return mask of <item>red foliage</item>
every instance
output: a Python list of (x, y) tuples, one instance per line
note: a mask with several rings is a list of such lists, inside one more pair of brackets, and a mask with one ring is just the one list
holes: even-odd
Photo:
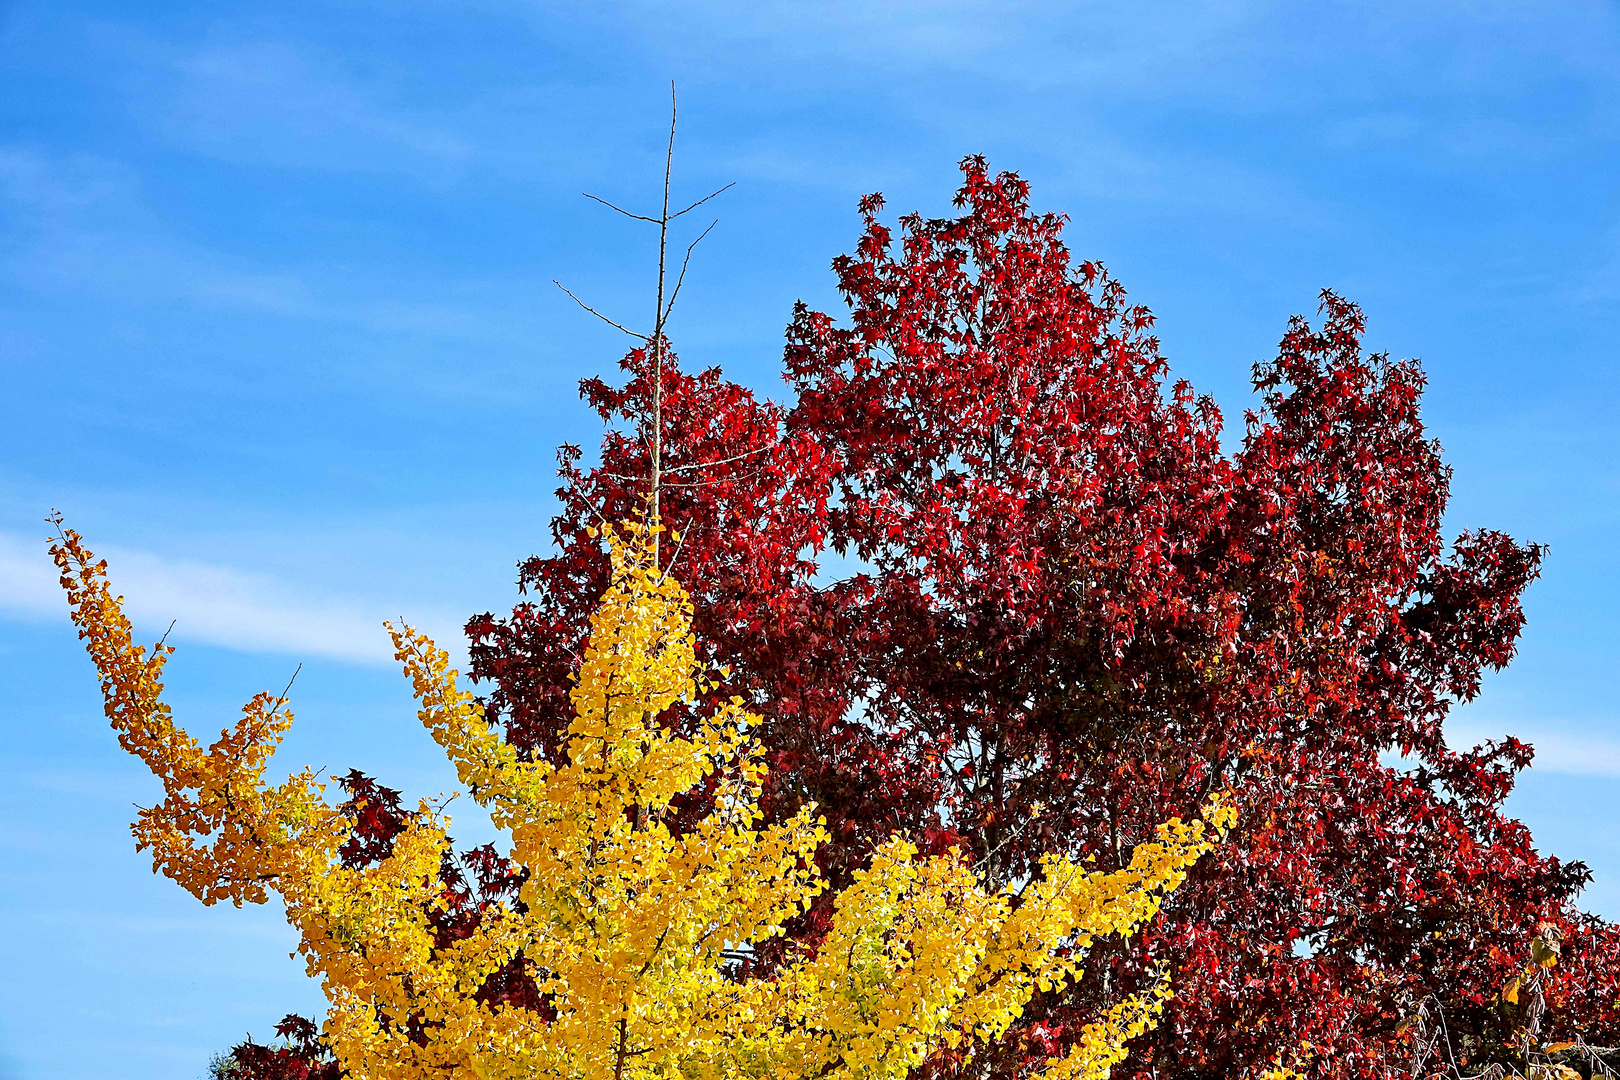
[(216, 1080), (338, 1080), (342, 1075), (336, 1062), (319, 1040), (317, 1024), (296, 1014), (289, 1014), (277, 1025), (276, 1032), (284, 1045), (277, 1047), (260, 1045), (249, 1038), (226, 1057), (216, 1060), (213, 1073)]
[[(663, 370), (666, 522), (683, 535), (673, 569), (695, 596), (698, 639), (764, 715), (775, 811), (814, 799), (836, 838), (827, 865), (838, 878), (896, 828), (934, 848), (963, 844), (993, 880), (1014, 880), (1054, 847), (1117, 863), (1165, 817), (1189, 813), (1211, 789), (1232, 787), (1245, 814), (1238, 834), (1179, 894), (1142, 943), (1099, 958), (1082, 986), (1043, 1002), (998, 1065), (1056, 1052), (1096, 1007), (1162, 959), (1173, 966), (1177, 996), (1158, 1033), (1143, 1040), (1121, 1072), (1238, 1076), (1309, 1040), (1322, 1072), (1371, 1075), (1400, 1057), (1395, 1027), (1415, 999), (1434, 992), (1477, 1055), (1501, 1043), (1497, 992), (1543, 918), (1566, 926), (1566, 968), (1552, 1023), (1597, 1040), (1616, 1038), (1616, 929), (1573, 912), (1586, 868), (1539, 855), (1501, 806), (1531, 750), (1514, 740), (1459, 752), (1442, 735), (1448, 707), (1477, 694), (1482, 671), (1510, 661), (1543, 551), (1494, 532), (1465, 533), (1447, 547), (1439, 532), (1450, 476), (1419, 417), (1424, 378), (1418, 364), (1363, 352), (1361, 310), (1324, 292), (1320, 326), (1293, 319), (1275, 358), (1255, 368), (1261, 401), (1235, 451), (1222, 450), (1220, 411), (1168, 377), (1148, 313), (1095, 263), (1071, 263), (1058, 216), (1031, 213), (1024, 181), (967, 159), (956, 219), (902, 218), (899, 241), (879, 219), (881, 197), (862, 200), (865, 230), (855, 253), (833, 263), (852, 317), (846, 327), (800, 304), (787, 331), (791, 409), (763, 402), (714, 371)], [(524, 599), (509, 617), (471, 620), (473, 674), (489, 684), (491, 713), (532, 754), (553, 755), (566, 728), (568, 680), (607, 566), (588, 526), (635, 513), (645, 494), (646, 452), (634, 433), (609, 431), (594, 469), (565, 446), (555, 554), (521, 565)], [(606, 420), (634, 427), (652, 401), (651, 368), (641, 352), (627, 356), (622, 389), (591, 379), (582, 393)]]
[[(442, 858), (440, 872), (442, 906), (428, 913), (436, 933), (435, 947), (441, 949), (472, 935), (484, 910), (496, 902), (521, 903), (516, 897), (528, 871), (515, 867), (488, 844), (455, 855), (447, 851)], [(338, 780), (350, 796), (341, 806), (351, 821), (352, 835), (338, 851), (343, 866), (359, 869), (393, 855), (393, 841), (409, 822), (411, 814), (402, 807), (400, 792), (384, 786), (355, 769)], [(475, 996), (492, 1005), (509, 1005), (537, 1011), (546, 1007), (522, 954), (488, 979)]]

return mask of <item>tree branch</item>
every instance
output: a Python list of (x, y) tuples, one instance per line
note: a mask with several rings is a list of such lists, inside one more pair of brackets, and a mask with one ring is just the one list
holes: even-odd
[(668, 468), (665, 472), (672, 473), (707, 468), (738, 461), (765, 451), (769, 447), (757, 447), (757, 448), (726, 458)]
[(683, 283), (693, 249), (701, 242), (718, 223), (717, 218), (690, 244), (686, 250), (681, 269), (667, 306), (663, 310), (660, 322), (667, 321), (669, 315), (672, 311)]
[(648, 336), (630, 330), (619, 323), (604, 315), (588, 305), (559, 281), (553, 279), (554, 284), (571, 298), (582, 308), (612, 326), (632, 337), (642, 341), (649, 341)]
[(582, 195), (630, 218), (659, 225), (661, 219), (630, 212), (604, 199), (583, 191)]
[(669, 220), (676, 218), (716, 197), (735, 185), (736, 181), (733, 181), (691, 204), (685, 208), (673, 214), (669, 215)]

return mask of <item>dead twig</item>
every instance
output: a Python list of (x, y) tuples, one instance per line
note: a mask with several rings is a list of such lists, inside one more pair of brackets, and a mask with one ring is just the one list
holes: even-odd
[(621, 324), (603, 314), (587, 304), (558, 280), (553, 279), (554, 284), (576, 302), (581, 308), (605, 322), (632, 337), (642, 341), (648, 341), (647, 336), (628, 329)]

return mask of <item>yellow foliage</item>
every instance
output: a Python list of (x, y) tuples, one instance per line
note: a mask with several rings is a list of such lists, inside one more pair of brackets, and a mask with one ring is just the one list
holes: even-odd
[[(440, 872), (448, 822), (425, 801), (379, 864), (346, 869), (336, 856), (351, 827), (308, 769), (273, 787), (264, 783), (265, 764), (292, 720), (283, 700), (261, 693), (207, 750), (175, 724), (160, 696), (168, 646), (141, 649), (99, 563), (70, 530), (52, 547), (79, 631), (101, 675), (107, 713), (124, 748), (141, 758), (164, 784), (164, 799), (133, 826), (138, 848), (153, 852), (154, 866), (207, 903), (282, 898), (310, 973), (321, 979), (330, 1007), (322, 1035), (351, 1076), (369, 1080), (567, 1078), (900, 1077), (941, 1049), (965, 1051), (1003, 1035), (1035, 992), (1081, 977), (1079, 961), (1095, 936), (1134, 932), (1232, 823), (1235, 811), (1218, 799), (1195, 822), (1170, 821), (1117, 872), (1101, 873), (1053, 855), (1022, 889), (986, 890), (959, 854), (924, 859), (901, 837), (884, 844), (836, 901), (825, 940), (761, 976), (739, 977), (734, 956), (774, 937), (823, 890), (813, 857), (827, 835), (810, 808), (783, 822), (764, 823), (758, 804), (764, 772), (748, 733), (756, 719), (735, 696), (684, 737), (658, 724), (659, 713), (718, 687), (698, 682), (688, 594), (654, 564), (654, 528), (629, 524), (608, 535), (613, 567), (574, 686), (566, 762), (527, 761), (491, 727), (440, 649), (411, 627), (389, 628), (425, 725), (453, 762), (461, 781), (511, 840), (509, 858), (529, 872), (516, 901), (488, 907), (470, 937), (437, 945), (431, 919), (442, 907)], [(1110, 1008), (1046, 1074), (1054, 1080), (1103, 1080), (1130, 1039), (1152, 1025), (1169, 991), (1164, 984)], [(515, 961), (531, 974), (549, 1007), (545, 1012), (478, 1001), (485, 980)], [(706, 782), (713, 793), (709, 811), (677, 832), (668, 826), (673, 800)]]
[[(1256, 1080), (1305, 1080), (1314, 1053), (1311, 1043), (1307, 1041), (1287, 1053), (1280, 1051), (1274, 1056), (1269, 1067), (1258, 1074)], [(1397, 1034), (1401, 1033), (1398, 1027)]]

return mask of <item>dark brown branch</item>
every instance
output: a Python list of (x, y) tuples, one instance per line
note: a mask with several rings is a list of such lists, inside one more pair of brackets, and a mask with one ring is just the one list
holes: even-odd
[(581, 308), (630, 336), (639, 340), (646, 341), (650, 340), (647, 336), (630, 330), (622, 325), (592, 308), (565, 286), (561, 285), (560, 281), (553, 279), (554, 284), (576, 302)]
[(293, 673), (281, 694), (278, 697), (276, 703), (268, 715), (267, 720), (274, 717), (275, 713), (281, 706), (289, 700), (287, 696), (297, 676), (301, 671), (301, 661), (295, 668)]
[[(659, 229), (657, 284), (653, 325), (649, 334), (637, 333), (594, 309), (554, 279), (554, 283), (587, 312), (634, 338), (647, 344), (651, 370), (652, 392), (651, 407), (641, 426), (640, 439), (649, 451), (649, 489), (647, 499), (647, 516), (650, 523), (659, 522), (661, 510), (661, 490), (664, 485), (662, 413), (664, 359), (667, 346), (664, 329), (680, 292), (694, 249), (719, 222), (713, 222), (687, 247), (679, 274), (666, 303), (668, 233), (671, 221), (705, 204), (736, 184), (729, 183), (673, 213), (669, 210), (674, 148), (678, 122), (678, 108), (675, 84), (671, 81), (671, 119), (667, 147), (660, 216), (637, 214), (589, 192), (581, 192), (585, 197), (631, 219), (657, 225)], [(652, 548), (656, 564), (659, 551), (659, 532), (653, 531)]]
[(759, 470), (735, 476), (701, 481), (667, 482), (663, 486), (672, 489), (681, 490), (715, 486), (725, 483), (734, 483), (749, 479), (758, 475)]
[(604, 199), (583, 191), (582, 195), (630, 218), (655, 224), (660, 224), (660, 219), (630, 212)]
[(713, 467), (744, 459), (765, 451), (769, 447), (759, 447), (730, 457), (686, 465), (668, 468), (665, 472), (672, 473)]
[(685, 208), (673, 214), (669, 215), (669, 220), (676, 218), (716, 197), (735, 185), (736, 181), (733, 181), (691, 204)]
[(667, 306), (662, 309), (661, 323), (667, 320), (675, 305), (676, 300), (682, 287), (693, 250), (709, 233), (719, 223), (717, 218), (690, 244), (686, 250), (678, 277)]
[(667, 577), (674, 569), (685, 543), (691, 532), (697, 526), (689, 523), (686, 529), (680, 531), (675, 547), (668, 564), (661, 572), (660, 581)]

